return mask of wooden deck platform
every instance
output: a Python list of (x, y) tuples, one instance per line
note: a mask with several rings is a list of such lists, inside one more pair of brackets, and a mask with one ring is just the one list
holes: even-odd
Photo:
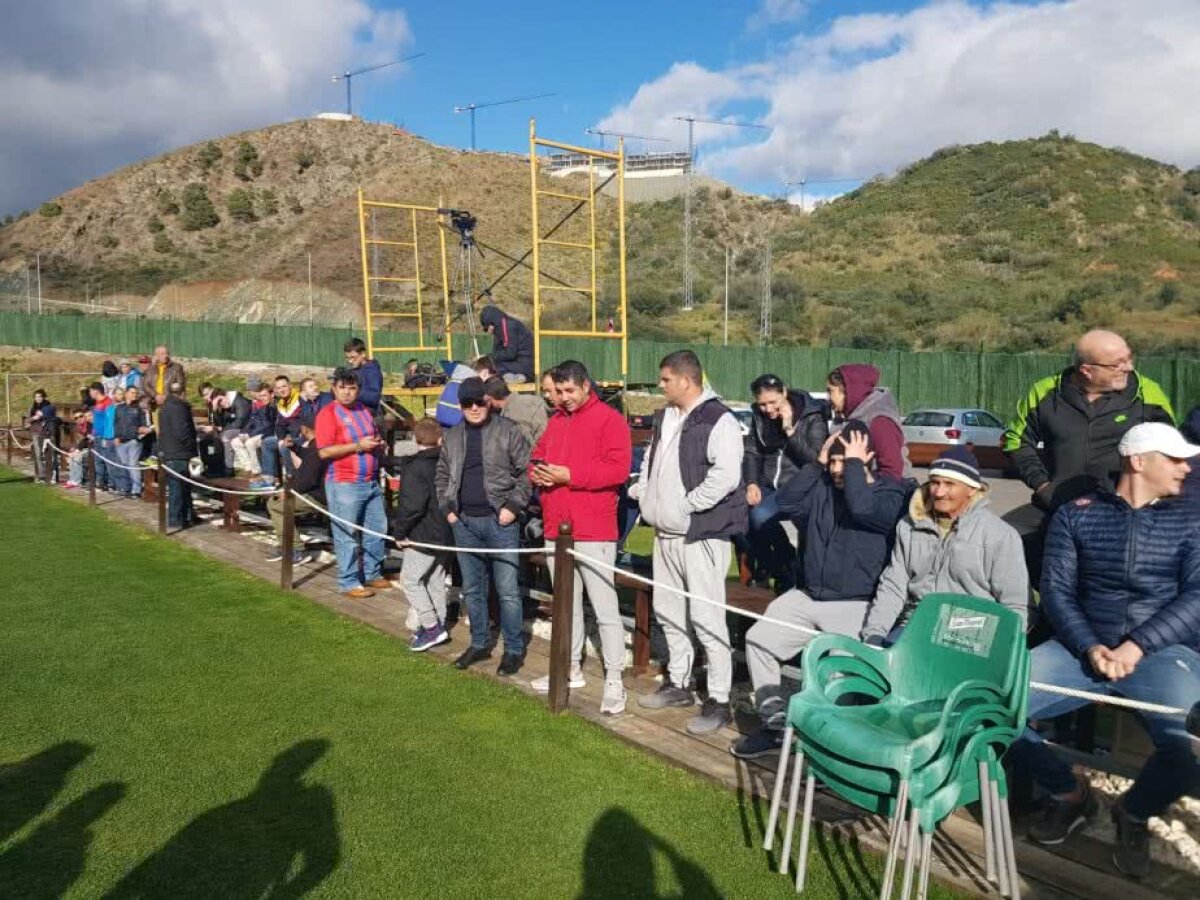
[[(744, 853), (759, 855), (763, 866), (778, 868), (777, 852), (764, 852), (761, 848), (777, 757), (746, 763), (731, 757), (727, 747), (738, 733), (730, 728), (705, 738), (686, 734), (685, 723), (693, 711), (685, 709), (642, 710), (637, 698), (658, 688), (655, 678), (627, 674), (628, 708), (621, 716), (607, 716), (598, 712), (603, 679), (598, 660), (585, 660), (586, 687), (571, 692), (570, 710), (636, 747), (728, 788), (742, 815)], [(1017, 837), (1017, 855), (1024, 897), (1070, 897), (1106, 900), (1148, 900), (1165, 897), (1200, 897), (1200, 879), (1157, 864), (1148, 880), (1138, 883), (1120, 876), (1111, 865), (1111, 846), (1077, 834), (1062, 847), (1047, 849)], [(296, 568), (295, 590), (321, 605), (403, 640), (409, 637), (404, 625), (408, 607), (400, 589), (381, 592), (370, 600), (350, 600), (337, 593), (332, 563)], [(983, 875), (982, 831), (973, 816), (961, 810), (943, 825), (934, 842), (933, 876), (962, 891), (981, 896), (991, 893)], [(176, 533), (171, 537), (222, 561), (278, 584), (279, 564), (265, 561), (266, 543), (207, 524)], [(886, 848), (885, 824), (824, 793), (817, 794), (814, 808), (818, 822), (848, 839), (840, 844), (816, 841), (813, 852), (816, 857), (822, 847), (850, 847), (855, 858), (860, 850), (882, 855)], [(461, 677), (490, 677), (530, 694), (529, 681), (549, 671), (549, 641), (532, 637), (524, 669), (516, 678), (500, 678), (495, 672), (499, 654)], [(113, 516), (154, 531), (157, 527), (156, 508), (151, 504), (123, 502), (99, 494), (97, 506)], [(874, 897), (880, 886), (861, 861), (843, 861), (843, 870), (851, 873), (851, 883), (842, 885), (842, 897)], [(449, 664), (469, 643), (465, 628), (454, 628), (451, 641), (429, 652)], [(61, 492), (64, 496), (86, 505), (87, 492)], [(739, 712), (742, 727), (753, 725), (751, 714)]]

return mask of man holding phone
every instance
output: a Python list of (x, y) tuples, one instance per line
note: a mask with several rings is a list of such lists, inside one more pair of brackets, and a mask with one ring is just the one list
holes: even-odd
[[(495, 580), (505, 649), (497, 674), (508, 676), (517, 674), (524, 661), (523, 611), (518, 578), (519, 515), (530, 502), (531, 488), (527, 472), (531, 445), (515, 423), (492, 412), (481, 379), (473, 377), (462, 380), (457, 396), (464, 420), (445, 432), (435, 478), (438, 501), (453, 531), (463, 583), (462, 596), (470, 618), (471, 644), (455, 663), (462, 670), (489, 657), (488, 574)], [(509, 550), (513, 553), (472, 554), (471, 549)]]
[[(630, 429), (621, 415), (595, 394), (587, 368), (574, 360), (561, 363), (552, 371), (559, 403), (532, 455), (530, 471), (531, 482), (540, 488), (548, 551), (562, 523), (570, 523), (579, 553), (609, 566), (615, 565), (618, 530), (617, 509), (620, 490), (628, 479), (632, 453)], [(574, 605), (569, 682), (574, 689), (585, 685), (581, 664), (585, 640), (583, 598), (585, 588), (597, 622), (606, 673), (600, 712), (613, 715), (625, 711), (626, 695), (621, 678), (625, 659), (625, 633), (619, 610), (613, 570), (575, 558)], [(534, 691), (549, 692), (549, 679), (547, 675), (530, 683)]]
[(325, 489), (329, 510), (333, 515), (375, 533), (359, 531), (334, 520), (331, 525), (338, 568), (338, 590), (350, 598), (373, 597), (376, 590), (393, 586), (382, 576), (382, 564), (385, 554), (384, 536), (388, 527), (385, 506), (378, 479), (383, 442), (378, 433), (371, 410), (359, 400), (360, 385), (358, 370), (340, 367), (333, 375), (334, 402), (322, 409), (316, 418), (315, 429), (319, 457), (326, 462)]

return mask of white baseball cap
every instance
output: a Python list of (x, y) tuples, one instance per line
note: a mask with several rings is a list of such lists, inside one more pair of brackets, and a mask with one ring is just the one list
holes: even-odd
[(1189, 459), (1200, 454), (1200, 446), (1189, 443), (1177, 429), (1165, 423), (1142, 423), (1131, 428), (1122, 438), (1118, 447), (1119, 454), (1124, 457), (1153, 452), (1157, 452), (1175, 459)]

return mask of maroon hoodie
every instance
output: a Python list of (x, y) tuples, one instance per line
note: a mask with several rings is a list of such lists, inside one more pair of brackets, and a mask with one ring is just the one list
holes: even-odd
[(871, 364), (847, 364), (838, 367), (845, 384), (845, 406), (841, 419), (846, 420), (855, 419), (867, 425), (875, 448), (877, 471), (880, 476), (900, 480), (911, 476), (898, 406), (889, 388), (878, 388), (879, 370)]

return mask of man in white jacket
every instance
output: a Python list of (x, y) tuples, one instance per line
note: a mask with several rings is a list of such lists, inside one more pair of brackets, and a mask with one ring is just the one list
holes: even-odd
[(669, 651), (668, 678), (656, 693), (642, 698), (639, 704), (647, 708), (688, 707), (696, 702), (690, 684), (694, 651), (689, 626), (693, 627), (707, 655), (707, 696), (698, 715), (688, 721), (687, 730), (695, 734), (709, 734), (730, 723), (729, 696), (732, 678), (732, 661), (725, 609), (677, 593), (683, 591), (724, 605), (725, 583), (731, 559), (731, 539), (746, 530), (747, 507), (742, 476), (743, 439), (735, 417), (711, 389), (705, 388), (699, 360), (691, 350), (680, 350), (666, 356), (660, 364), (660, 385), (669, 405), (656, 415), (652, 443), (644, 457), (639, 480), (629, 491), (639, 502), (643, 520), (655, 529), (653, 568), (655, 580), (678, 590), (657, 589), (654, 609), (666, 636)]

